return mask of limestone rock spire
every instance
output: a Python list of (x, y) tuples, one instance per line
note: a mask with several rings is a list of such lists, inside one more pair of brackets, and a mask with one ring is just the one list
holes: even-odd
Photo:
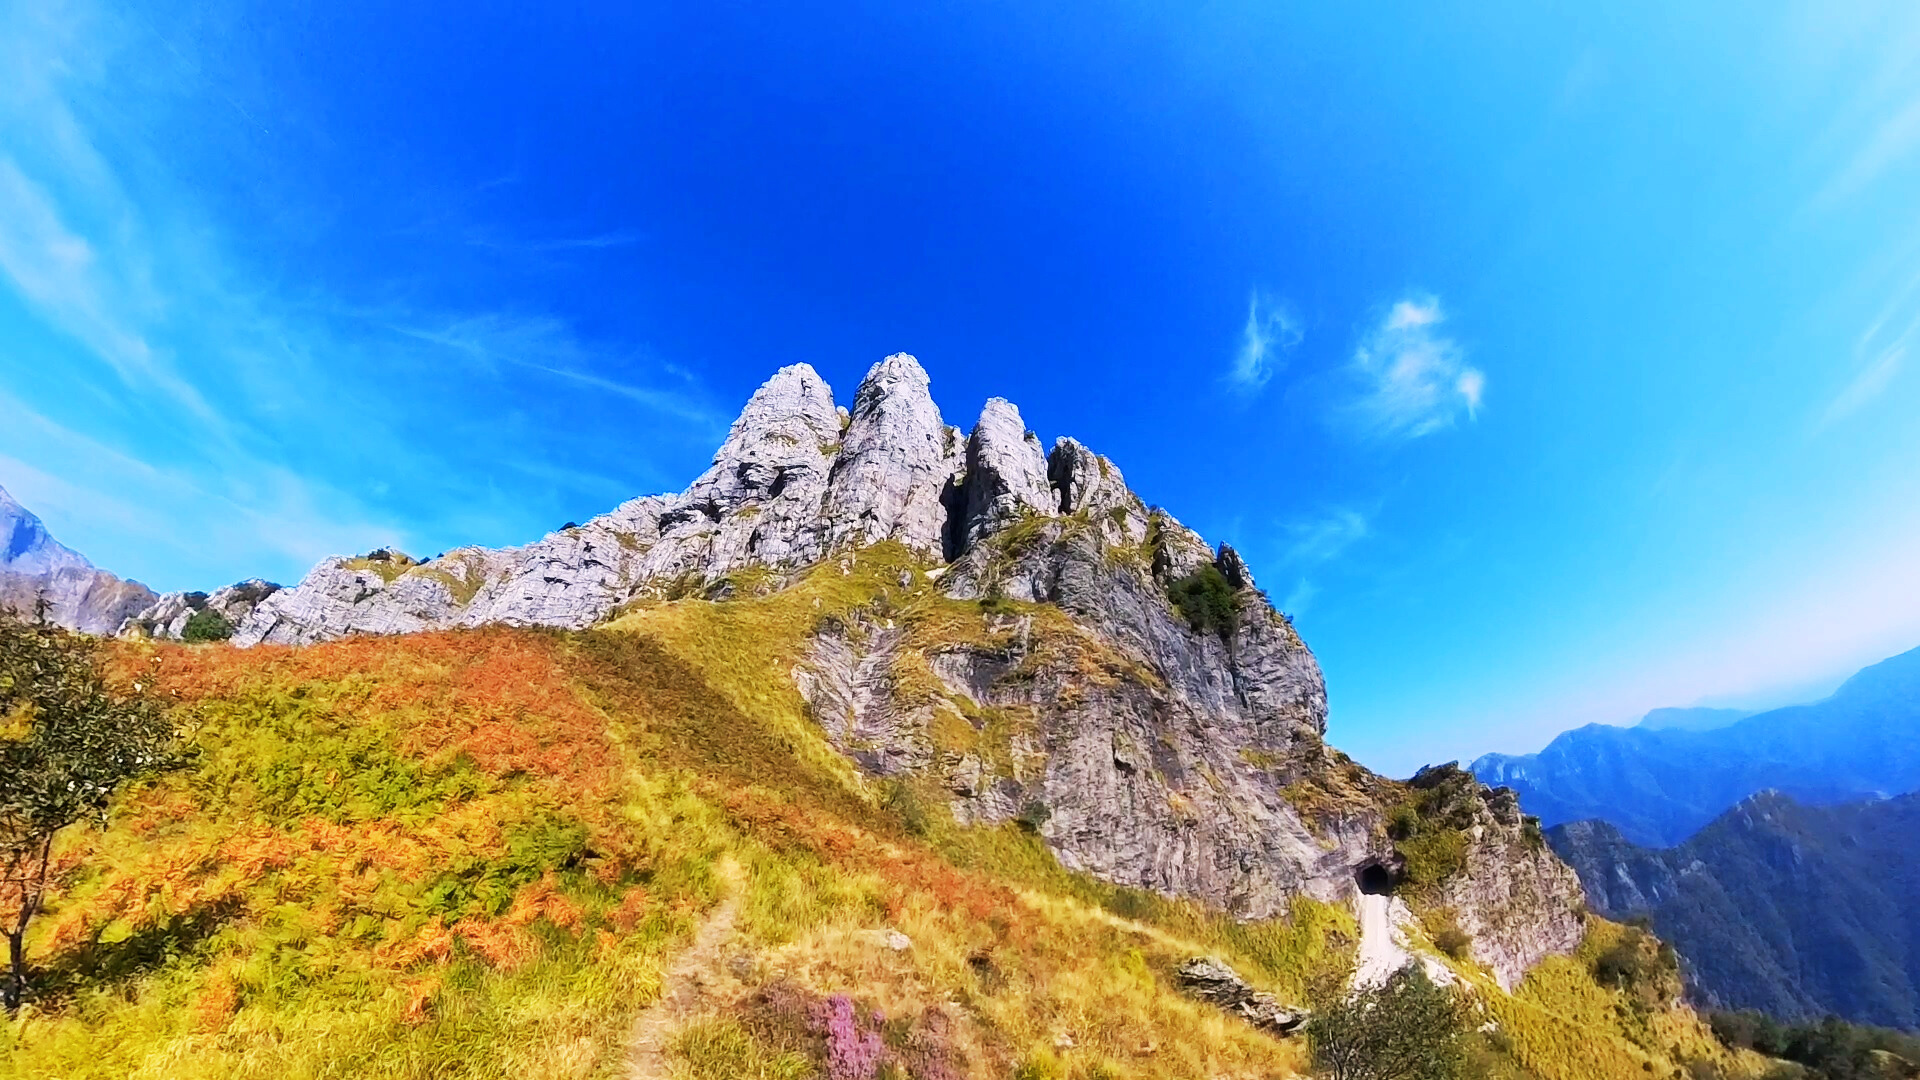
[(966, 494), (965, 547), (1032, 514), (1051, 516), (1058, 512), (1059, 499), (1049, 483), (1047, 459), (1038, 437), (1028, 431), (1017, 408), (1003, 398), (989, 398), (966, 444), (964, 488)]
[(961, 446), (957, 431), (945, 425), (930, 393), (927, 373), (913, 356), (897, 352), (871, 367), (856, 393), (828, 489), (824, 509), (829, 547), (869, 544), (895, 538), (913, 550), (935, 557), (941, 554), (946, 515), (940, 495), (959, 464)]

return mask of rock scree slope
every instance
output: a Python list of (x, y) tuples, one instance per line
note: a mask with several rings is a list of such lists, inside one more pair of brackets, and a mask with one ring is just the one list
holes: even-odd
[[(962, 823), (1020, 822), (1040, 835), (1064, 865), (1111, 882), (1199, 900), (1247, 919), (1276, 916), (1295, 895), (1343, 902), (1367, 866), (1398, 874), (1405, 862), (1385, 824), (1407, 789), (1365, 770), (1325, 744), (1327, 691), (1313, 654), (1229, 546), (1215, 546), (1130, 491), (1116, 465), (1068, 437), (1045, 449), (1009, 401), (991, 399), (968, 434), (944, 422), (917, 360), (899, 353), (874, 364), (845, 410), (809, 365), (783, 367), (752, 396), (707, 469), (681, 494), (642, 497), (520, 548), (460, 548), (423, 563), (391, 550), (325, 560), (295, 586), (247, 598), (234, 643), (306, 644), (340, 637), (495, 624), (585, 627), (635, 607), (689, 596), (718, 600), (770, 594), (832, 559), (849, 573), (866, 549), (897, 544), (924, 583), (969, 620), (903, 617), (880, 602), (849, 616), (818, 619), (790, 673), (812, 719), (869, 776), (938, 786)], [(1509, 797), (1473, 784), (1475, 807), (1458, 824), (1458, 873), (1434, 887), (1474, 936), (1473, 956), (1510, 987), (1542, 956), (1572, 950), (1583, 932), (1578, 881), (1558, 860), (1524, 845), (1523, 822)], [(1204, 619), (1170, 600), (1170, 586), (1195, 580), (1214, 589), (1222, 611)]]

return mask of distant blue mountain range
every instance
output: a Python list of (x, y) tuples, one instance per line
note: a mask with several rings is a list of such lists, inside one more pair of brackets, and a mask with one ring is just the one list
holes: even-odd
[(1772, 788), (1813, 806), (1920, 791), (1920, 648), (1861, 670), (1825, 700), (1741, 717), (1719, 710), (1657, 710), (1635, 728), (1591, 725), (1563, 733), (1536, 755), (1487, 754), (1469, 767), (1483, 783), (1514, 787), (1524, 809), (1548, 826), (1590, 819), (1605, 820), (1636, 845), (1665, 848), (1677, 844), (1750, 795)]

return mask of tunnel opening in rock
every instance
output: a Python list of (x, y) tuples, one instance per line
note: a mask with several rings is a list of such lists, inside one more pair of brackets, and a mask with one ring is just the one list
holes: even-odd
[(1369, 895), (1390, 895), (1393, 890), (1392, 874), (1380, 863), (1370, 863), (1359, 870), (1356, 876), (1358, 887), (1361, 893)]

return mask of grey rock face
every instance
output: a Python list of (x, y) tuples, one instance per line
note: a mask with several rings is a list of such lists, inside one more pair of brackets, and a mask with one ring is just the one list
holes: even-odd
[[(1249, 918), (1273, 917), (1298, 893), (1340, 902), (1353, 890), (1355, 868), (1380, 852), (1371, 817), (1361, 814), (1310, 826), (1281, 792), (1290, 781), (1324, 766), (1325, 691), (1316, 661), (1291, 628), (1256, 593), (1246, 593), (1239, 623), (1230, 636), (1195, 633), (1171, 610), (1149, 552), (1111, 546), (1100, 528), (1079, 516), (1053, 518), (1009, 546), (998, 537), (969, 550), (941, 579), (947, 595), (958, 600), (997, 598), (1048, 605), (1070, 617), (1064, 623), (1043, 611), (998, 617), (984, 641), (917, 641), (901, 629), (836, 628), (822, 635), (798, 680), (830, 737), (871, 772), (930, 771), (955, 797), (954, 814), (967, 822), (1031, 820), (1064, 864), (1120, 884), (1204, 900)], [(945, 691), (941, 702), (904, 702), (894, 688), (904, 658), (921, 657)], [(938, 734), (967, 712), (964, 722), (1004, 731), (1005, 744), (988, 751), (954, 750)], [(1161, 514), (1156, 532), (1169, 543), (1185, 544), (1189, 534)]]
[(117, 630), (121, 636), (140, 637), (162, 640), (179, 640), (183, 638), (188, 621), (198, 612), (210, 610), (222, 616), (232, 628), (240, 626), (259, 603), (280, 590), (282, 586), (260, 579), (252, 579), (224, 587), (211, 594), (178, 592), (163, 594), (152, 604), (126, 619)]
[(941, 556), (948, 512), (941, 497), (959, 466), (963, 440), (944, 423), (928, 392), (928, 376), (913, 357), (898, 353), (874, 365), (857, 393), (851, 414), (837, 409), (826, 383), (806, 364), (784, 367), (753, 395), (709, 467), (683, 494), (639, 498), (583, 525), (561, 530), (531, 545), (501, 550), (462, 548), (422, 564), (339, 557), (322, 562), (297, 587), (279, 593), (248, 616), (233, 640), (238, 644), (316, 642), (352, 633), (396, 633), (490, 623), (584, 627), (637, 596), (725, 589), (728, 575), (748, 569), (793, 573), (842, 548), (895, 539), (930, 560)]
[(959, 464), (962, 446), (958, 431), (945, 425), (930, 395), (928, 377), (915, 358), (896, 353), (872, 367), (856, 393), (839, 459), (835, 464), (824, 511), (828, 548), (898, 539), (911, 550), (934, 558), (942, 555), (948, 512), (941, 499)]
[(0, 488), (0, 608), (9, 608), (29, 617), (44, 600), (48, 619), (57, 625), (91, 634), (112, 633), (129, 615), (153, 603), (156, 594), (140, 583), (126, 580), (94, 567), (86, 558), (56, 541), (38, 518)]
[(1585, 931), (1585, 896), (1577, 875), (1551, 851), (1537, 825), (1525, 822), (1514, 790), (1507, 788), (1490, 789), (1453, 764), (1425, 769), (1410, 782), (1416, 787), (1455, 783), (1467, 794), (1460, 804), (1468, 819), (1464, 871), (1437, 885), (1436, 904), (1453, 908), (1460, 928), (1472, 937), (1471, 957), (1491, 970), (1503, 987), (1513, 989), (1532, 965), (1548, 955), (1569, 952), (1578, 945)]
[(1146, 508), (1127, 486), (1119, 469), (1108, 459), (1096, 454), (1072, 438), (1061, 437), (1048, 457), (1048, 478), (1059, 498), (1059, 512), (1067, 514), (1082, 514), (1113, 543), (1143, 543), (1147, 535), (1148, 518)]
[(1272, 994), (1255, 991), (1224, 962), (1212, 957), (1200, 957), (1186, 961), (1176, 972), (1176, 978), (1181, 988), (1190, 995), (1240, 1017), (1254, 1025), (1283, 1035), (1291, 1033), (1305, 1022), (1309, 1015), (1306, 1009), (1286, 1007)]
[(964, 485), (965, 501), (964, 546), (969, 546), (1033, 514), (1053, 516), (1061, 501), (1049, 482), (1047, 460), (1037, 436), (1027, 431), (1017, 409), (1002, 398), (989, 399), (966, 445)]

